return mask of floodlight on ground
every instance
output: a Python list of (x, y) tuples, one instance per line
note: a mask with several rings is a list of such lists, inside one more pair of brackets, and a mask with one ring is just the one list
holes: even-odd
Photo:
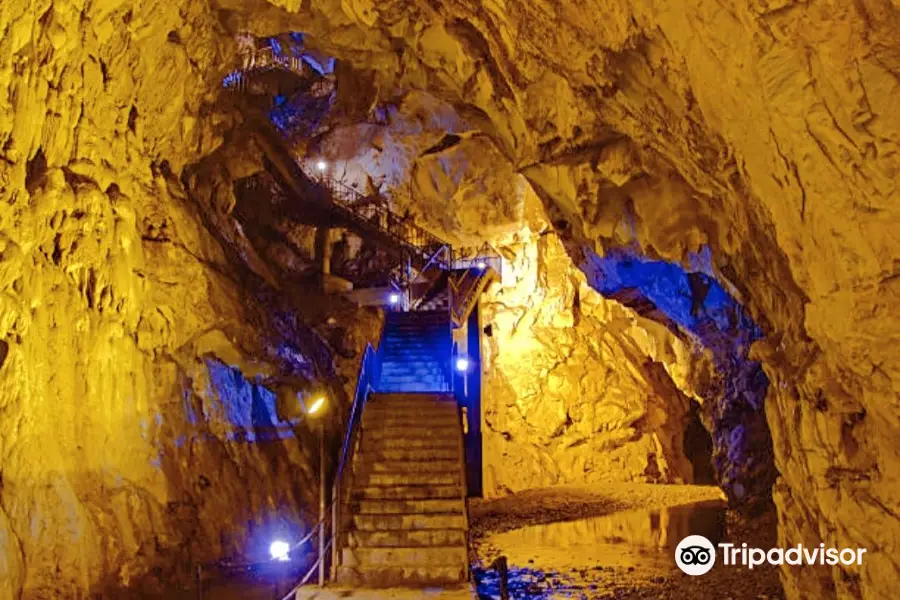
[(282, 561), (289, 561), (290, 544), (281, 540), (274, 540), (270, 546), (270, 555), (273, 560)]

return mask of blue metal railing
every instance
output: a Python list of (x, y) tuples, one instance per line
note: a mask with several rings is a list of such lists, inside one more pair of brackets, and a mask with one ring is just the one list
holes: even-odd
[(380, 353), (373, 348), (371, 344), (367, 344), (361, 364), (354, 401), (348, 417), (346, 430), (332, 488), (331, 549), (331, 581), (336, 580), (339, 561), (341, 526), (341, 512), (349, 490), (353, 487), (346, 480), (347, 468), (352, 476), (352, 463), (359, 440), (359, 434), (362, 415), (368, 396), (375, 388), (380, 376)]

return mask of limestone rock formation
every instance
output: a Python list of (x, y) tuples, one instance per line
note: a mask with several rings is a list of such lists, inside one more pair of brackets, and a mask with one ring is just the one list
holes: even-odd
[[(353, 334), (327, 324), (328, 310), (313, 311), (287, 288), (275, 293), (273, 275), (229, 213), (229, 187), (246, 174), (233, 162), (212, 155), (235, 116), (212, 109), (220, 79), (215, 64), (234, 46), (207, 8), (191, 3), (136, 3), (4, 2), (0, 10), (0, 328), (4, 351), (0, 367), (0, 598), (79, 597), (139, 583), (146, 591), (189, 575), (190, 566), (231, 556), (241, 559), (266, 557), (268, 536), (276, 530), (300, 534), (315, 521), (316, 481), (311, 464), (316, 439), (296, 413), (297, 394), (327, 384), (340, 412), (366, 341), (377, 338), (378, 319), (366, 313), (331, 311)], [(180, 178), (188, 164), (206, 168), (199, 176)]]
[[(862, 567), (836, 568), (827, 576), (784, 570), (789, 597), (884, 597), (897, 581), (900, 540), (896, 432), (900, 335), (897, 246), (900, 119), (893, 110), (900, 88), (900, 7), (892, 0), (709, 3), (695, 0), (587, 3), (572, 0), (525, 2), (322, 1), (96, 2), (11, 1), (0, 4), (0, 524), (0, 593), (69, 594), (132, 581), (194, 540), (211, 556), (221, 549), (209, 539), (209, 521), (244, 517), (226, 498), (237, 492), (236, 464), (275, 486), (260, 458), (226, 440), (185, 468), (175, 442), (185, 429), (183, 398), (202, 411), (223, 394), (203, 390), (214, 358), (243, 372), (226, 395), (271, 406), (253, 379), (322, 373), (330, 369), (321, 336), (270, 303), (279, 272), (230, 215), (236, 169), (226, 161), (205, 163), (242, 117), (222, 99), (221, 79), (235, 66), (235, 34), (305, 32), (307, 46), (353, 65), (360, 99), (345, 104), (351, 128), (369, 109), (423, 91), (462, 120), (420, 140), (424, 152), (450, 135), (464, 137), (494, 169), (491, 180), (464, 174), (469, 165), (446, 164), (451, 185), (430, 186), (427, 154), (412, 182), (418, 191), (439, 190), (454, 213), (488, 221), (467, 239), (499, 235), (494, 220), (516, 215), (503, 205), (477, 206), (481, 198), (510, 198), (521, 192), (506, 186), (524, 177), (543, 202), (557, 236), (593, 288), (604, 288), (595, 264), (624, 248), (645, 260), (669, 262), (715, 279), (744, 309), (762, 333), (734, 354), (760, 363), (769, 383), (764, 408), (779, 480), (774, 487), (782, 544), (867, 547)], [(581, 469), (585, 450), (558, 448), (599, 423), (549, 394), (537, 428), (525, 393), (505, 391), (496, 417), (554, 447), (540, 477)], [(560, 265), (559, 309), (552, 316), (527, 305), (522, 312), (548, 331), (565, 331), (572, 346), (603, 329), (603, 301), (566, 328), (573, 293), (590, 298), (577, 274)], [(682, 358), (658, 354), (678, 343), (654, 334), (657, 357), (681, 389)], [(658, 378), (648, 369), (614, 373), (627, 389), (642, 390)], [(624, 356), (645, 334), (633, 331), (596, 356)], [(640, 411), (654, 412), (649, 394), (623, 402), (623, 426)], [(206, 464), (221, 469), (221, 490), (194, 477)], [(303, 471), (303, 441), (283, 443), (289, 462)], [(261, 508), (282, 492), (264, 485), (246, 502)], [(727, 468), (749, 455), (719, 444)], [(201, 429), (222, 436), (221, 420), (212, 411)], [(561, 358), (539, 349), (535, 357), (551, 366)], [(291, 493), (300, 512), (307, 492)], [(510, 490), (530, 483), (525, 479), (504, 483)]]

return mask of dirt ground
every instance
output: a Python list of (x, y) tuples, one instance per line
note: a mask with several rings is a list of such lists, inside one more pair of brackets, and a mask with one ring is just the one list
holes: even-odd
[[(775, 599), (784, 597), (777, 567), (765, 566), (751, 570), (718, 564), (707, 574), (696, 578), (684, 574), (675, 566), (672, 547), (697, 524), (691, 509), (677, 508), (691, 503), (714, 503), (700, 515), (719, 515), (722, 540), (768, 549), (776, 544), (774, 512), (769, 512), (745, 522), (720, 506), (724, 496), (716, 487), (637, 484), (606, 484), (593, 486), (557, 487), (530, 491), (494, 500), (475, 500), (470, 502), (471, 551), (480, 599), (499, 598), (499, 578), (494, 560), (503, 555), (509, 564), (511, 598), (547, 599), (564, 598), (595, 599), (720, 599), (740, 600)], [(597, 547), (614, 548), (616, 556), (592, 552)], [(652, 542), (667, 544), (666, 548), (652, 548)], [(594, 544), (591, 536), (597, 536), (603, 542)], [(642, 544), (629, 544), (633, 536)], [(684, 521), (681, 528), (673, 521)]]

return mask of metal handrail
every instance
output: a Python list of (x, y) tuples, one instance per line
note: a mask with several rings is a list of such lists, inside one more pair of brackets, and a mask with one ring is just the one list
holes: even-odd
[(449, 255), (447, 261), (449, 267), (452, 246), (437, 236), (399, 216), (385, 206), (369, 201), (379, 199), (378, 195), (366, 195), (324, 173), (309, 175), (314, 171), (304, 164), (300, 163), (301, 168), (310, 180), (316, 181), (331, 192), (333, 204), (346, 209), (370, 225), (376, 225), (379, 229), (415, 252), (420, 260), (429, 261), (446, 247)]
[(242, 65), (225, 76), (223, 80), (223, 86), (229, 89), (244, 90), (247, 74), (256, 71), (263, 71), (274, 68), (281, 68), (287, 71), (303, 76), (307, 75), (309, 71), (301, 57), (295, 56), (284, 56), (277, 54), (271, 46), (256, 48), (248, 52), (241, 53)]
[(369, 394), (374, 388), (379, 376), (380, 364), (379, 354), (374, 349), (371, 344), (367, 344), (361, 363), (356, 392), (347, 422), (347, 426), (342, 444), (340, 457), (332, 486), (331, 523), (331, 569), (330, 578), (333, 582), (337, 576), (337, 568), (339, 564), (339, 541), (341, 533), (341, 512), (351, 486), (346, 484), (345, 478), (346, 468), (352, 470), (353, 459), (358, 442), (362, 413)]
[[(435, 252), (423, 268), (419, 269), (419, 276), (423, 277), (430, 285), (421, 291), (415, 299), (410, 296), (410, 306), (411, 310), (415, 310), (424, 300), (439, 281), (441, 274), (448, 270), (448, 266), (452, 261), (452, 248), (447, 245), (443, 245)], [(440, 262), (439, 257), (443, 254), (447, 255), (446, 262)], [(437, 269), (438, 273), (437, 277), (431, 277), (430, 272)]]

